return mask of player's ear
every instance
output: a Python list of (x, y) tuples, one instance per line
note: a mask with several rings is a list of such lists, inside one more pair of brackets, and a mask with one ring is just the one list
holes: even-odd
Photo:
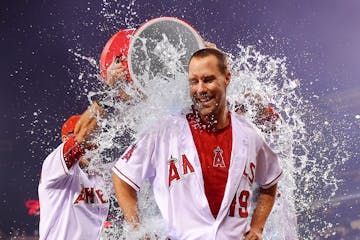
[(230, 71), (227, 71), (225, 75), (225, 84), (226, 88), (230, 83), (231, 77), (231, 75)]

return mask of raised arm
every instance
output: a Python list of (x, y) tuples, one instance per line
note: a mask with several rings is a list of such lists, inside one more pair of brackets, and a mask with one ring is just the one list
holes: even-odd
[[(104, 115), (106, 111), (105, 110), (105, 106), (102, 105), (102, 98), (107, 94), (106, 92), (102, 95), (97, 96), (100, 99), (94, 99), (93, 103), (87, 109), (81, 116), (75, 128), (74, 132), (76, 136), (76, 140), (80, 143), (97, 127), (97, 120), (96, 116), (99, 114)], [(116, 56), (113, 61), (107, 70), (106, 78), (105, 82), (108, 88), (118, 88), (118, 98), (123, 101), (127, 101), (131, 99), (130, 95), (129, 95), (119, 86), (121, 82), (126, 81), (126, 70), (123, 64), (119, 62)]]
[(74, 131), (75, 137), (78, 143), (83, 143), (89, 136), (97, 126), (97, 118), (96, 118), (98, 114), (103, 114), (103, 109), (96, 103), (98, 102), (92, 102), (94, 103), (90, 106), (88, 108), (81, 116), (75, 127)]

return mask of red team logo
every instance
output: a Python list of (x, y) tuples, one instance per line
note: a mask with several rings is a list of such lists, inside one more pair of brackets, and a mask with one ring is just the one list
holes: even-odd
[(244, 173), (243, 174), (248, 180), (251, 185), (253, 184), (255, 176), (255, 169), (256, 167), (254, 163), (252, 162), (250, 162), (249, 167), (247, 167), (244, 169)]
[[(183, 153), (182, 158), (182, 164), (175, 158), (171, 156), (169, 160), (169, 177), (168, 186), (171, 187), (172, 182), (175, 180), (179, 180), (186, 175), (195, 172), (193, 167), (185, 155)], [(229, 212), (229, 216), (232, 216), (244, 218), (248, 217), (248, 209), (250, 196), (250, 192), (247, 190), (238, 191), (234, 197), (230, 206)], [(213, 167), (225, 167), (224, 159), (222, 154), (223, 150), (218, 146), (214, 151)], [(255, 169), (256, 167), (254, 163), (250, 162), (249, 166), (245, 167), (243, 174), (248, 180), (251, 185), (254, 181), (255, 175)]]
[[(181, 175), (183, 177), (188, 174), (194, 172), (194, 168), (193, 167), (187, 158), (185, 154), (183, 154), (182, 157), (182, 168), (177, 166), (179, 164), (177, 159), (171, 156), (169, 160), (169, 179), (168, 186), (171, 187), (171, 185), (172, 181), (181, 179)], [(179, 169), (183, 171), (180, 172), (182, 175), (179, 174)]]
[(78, 204), (81, 202), (83, 202), (87, 204), (91, 204), (98, 203), (103, 204), (108, 202), (104, 197), (104, 195), (101, 190), (98, 189), (82, 187), (82, 189), (79, 195), (74, 202), (74, 204)]
[(132, 147), (126, 152), (122, 158), (123, 159), (127, 162), (128, 161), (129, 161), (136, 147), (136, 145), (132, 145)]
[(214, 152), (213, 165), (215, 167), (221, 167), (221, 168), (225, 167), (225, 162), (222, 154), (223, 152), (223, 151), (219, 146), (212, 152)]

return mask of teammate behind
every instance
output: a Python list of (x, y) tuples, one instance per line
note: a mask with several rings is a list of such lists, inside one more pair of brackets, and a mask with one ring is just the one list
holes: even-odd
[[(42, 167), (41, 176), (38, 190), (41, 207), (40, 218), (40, 239), (99, 239), (101, 235), (102, 226), (107, 217), (109, 209), (109, 201), (103, 188), (103, 178), (99, 175), (95, 173), (88, 174), (85, 169), (89, 161), (83, 157), (85, 151), (90, 135), (97, 127), (97, 121), (96, 116), (99, 114), (104, 114), (106, 106), (102, 105), (102, 98), (107, 98), (107, 91), (102, 96), (100, 95), (86, 111), (82, 115), (72, 116), (66, 121), (62, 127), (62, 144), (55, 149), (45, 160)], [(104, 81), (107, 87), (113, 89), (118, 89), (118, 98), (123, 101), (129, 100), (130, 96), (118, 86), (120, 82), (126, 78), (126, 71), (120, 56), (115, 56), (108, 62), (104, 61), (106, 79)], [(77, 131), (75, 131), (75, 125), (78, 125)]]
[(43, 163), (38, 191), (40, 203), (40, 240), (47, 239), (100, 239), (103, 223), (106, 219), (109, 207), (108, 198), (102, 188), (103, 178), (95, 173), (91, 174), (87, 173), (84, 169), (88, 163), (88, 159), (82, 158), (85, 152), (86, 142), (89, 138), (90, 132), (84, 133), (82, 140), (77, 139), (73, 133), (74, 128), (80, 117), (81, 116), (72, 116), (63, 124), (61, 133), (62, 137), (62, 143), (47, 157)]
[[(254, 128), (239, 115), (228, 110), (226, 99), (226, 91), (231, 79), (225, 54), (215, 48), (208, 48), (197, 51), (192, 57), (189, 64), (189, 72), (190, 94), (194, 104), (191, 112), (174, 117), (170, 117), (154, 127), (127, 150), (123, 156), (117, 161), (113, 169), (113, 182), (116, 195), (126, 220), (136, 226), (140, 221), (137, 206), (137, 193), (145, 179), (149, 179), (152, 184), (155, 198), (162, 215), (168, 224), (169, 230), (168, 234), (171, 239), (234, 239), (257, 240), (262, 239), (262, 233), (265, 223), (274, 203), (278, 180), (282, 172), (276, 155), (258, 134)], [(259, 184), (260, 190), (254, 215), (250, 218), (254, 181)]]

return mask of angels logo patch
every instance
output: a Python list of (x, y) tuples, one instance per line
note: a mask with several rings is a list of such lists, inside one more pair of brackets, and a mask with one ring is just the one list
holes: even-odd
[(123, 159), (127, 162), (129, 161), (136, 147), (136, 145), (132, 145), (123, 156), (122, 159)]
[(214, 154), (213, 163), (213, 167), (223, 167), (221, 168), (225, 167), (225, 163), (222, 153), (223, 155), (223, 150), (218, 146), (213, 150)]

